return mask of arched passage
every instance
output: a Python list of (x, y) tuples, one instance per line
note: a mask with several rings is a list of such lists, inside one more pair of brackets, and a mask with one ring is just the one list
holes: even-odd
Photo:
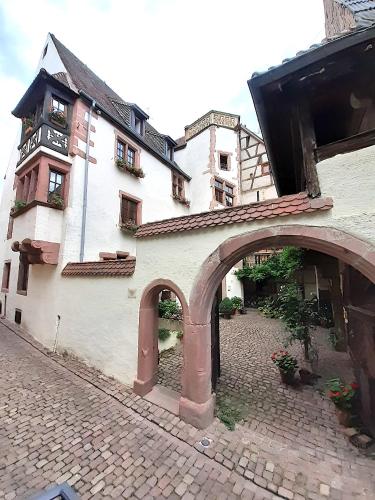
[(291, 245), (299, 246), (324, 253), (337, 258), (361, 272), (367, 278), (375, 284), (375, 250), (374, 246), (342, 231), (333, 228), (295, 225), (285, 225), (246, 233), (229, 239), (220, 245), (206, 260), (201, 267), (192, 289), (190, 297), (190, 323), (186, 329), (184, 340), (184, 360), (183, 389), (180, 405), (180, 414), (187, 421), (199, 427), (204, 427), (212, 420), (214, 404), (211, 392), (211, 358), (210, 354), (211, 332), (211, 310), (216, 291), (223, 278), (232, 266), (247, 254), (266, 247)]
[(174, 293), (178, 298), (182, 306), (184, 327), (184, 335), (185, 333), (185, 326), (189, 321), (189, 308), (182, 291), (171, 280), (158, 279), (150, 283), (143, 291), (140, 304), (139, 315), (138, 354), (138, 361), (137, 378), (134, 382), (134, 391), (139, 395), (143, 396), (150, 392), (157, 381), (158, 361), (158, 340), (157, 336), (158, 322), (158, 305), (159, 295), (163, 290), (167, 289)]

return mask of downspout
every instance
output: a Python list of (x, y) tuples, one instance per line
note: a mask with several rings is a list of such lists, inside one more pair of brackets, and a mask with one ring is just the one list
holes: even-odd
[(86, 229), (87, 207), (88, 180), (89, 161), (90, 147), (90, 140), (91, 124), (92, 112), (96, 105), (96, 101), (87, 94), (81, 90), (80, 94), (87, 99), (91, 101), (91, 104), (89, 109), (87, 130), (86, 145), (85, 165), (84, 170), (83, 202), (82, 211), (81, 235), (80, 244), (80, 252), (79, 261), (83, 263), (84, 257), (85, 243)]

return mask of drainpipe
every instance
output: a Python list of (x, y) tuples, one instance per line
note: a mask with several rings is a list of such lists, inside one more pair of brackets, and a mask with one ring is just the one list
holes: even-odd
[(96, 105), (96, 101), (87, 94), (81, 90), (80, 94), (87, 99), (91, 101), (88, 118), (87, 134), (86, 141), (86, 153), (85, 157), (84, 178), (83, 197), (82, 218), (81, 229), (80, 252), (79, 261), (83, 263), (84, 257), (85, 242), (86, 230), (87, 204), (88, 182), (89, 159), (90, 149), (90, 132), (91, 124), (92, 112)]

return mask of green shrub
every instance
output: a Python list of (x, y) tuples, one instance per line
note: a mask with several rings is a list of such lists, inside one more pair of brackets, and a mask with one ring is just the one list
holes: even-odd
[(182, 311), (176, 301), (170, 300), (163, 300), (165, 301), (160, 301), (158, 306), (159, 312), (159, 317), (168, 319), (181, 320), (182, 318)]
[(239, 310), (243, 308), (243, 302), (241, 298), (237, 296), (235, 296), (231, 298), (231, 299), (234, 309)]
[(217, 404), (216, 415), (219, 420), (228, 428), (226, 429), (233, 431), (237, 422), (241, 421), (242, 417), (242, 412), (239, 404), (236, 402), (226, 397), (222, 399), (218, 399)]
[(25, 207), (26, 206), (26, 202), (25, 201), (17, 200), (16, 200), (14, 204), (14, 209), (17, 210), (18, 210)]
[(231, 299), (227, 297), (220, 302), (219, 307), (219, 312), (223, 314), (233, 314), (234, 307)]
[(183, 332), (182, 331), (178, 331), (176, 336), (178, 340), (182, 340), (183, 336)]
[(169, 338), (171, 334), (170, 330), (163, 328), (162, 328), (158, 330), (158, 337), (160, 341), (165, 341)]

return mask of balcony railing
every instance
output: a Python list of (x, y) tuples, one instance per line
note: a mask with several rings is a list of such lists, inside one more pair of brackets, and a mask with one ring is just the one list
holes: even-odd
[(68, 155), (69, 135), (58, 131), (48, 124), (44, 123), (30, 134), (19, 146), (20, 154), (20, 158), (18, 162), (18, 166), (22, 162), (36, 149), (40, 146), (44, 146), (60, 153), (64, 155)]

